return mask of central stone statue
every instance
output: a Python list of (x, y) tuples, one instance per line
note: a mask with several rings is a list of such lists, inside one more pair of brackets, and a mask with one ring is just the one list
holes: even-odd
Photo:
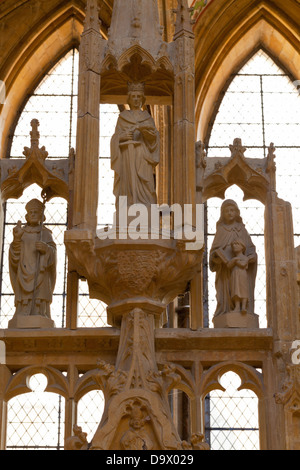
[(147, 111), (141, 109), (145, 102), (144, 83), (130, 83), (128, 86), (128, 102), (130, 109), (121, 112), (116, 126), (115, 133), (111, 140), (111, 168), (115, 172), (114, 187), (114, 194), (116, 198), (116, 207), (118, 208), (119, 196), (126, 196), (128, 206), (135, 204), (142, 204), (149, 205), (157, 203), (154, 175), (155, 168), (159, 161), (160, 153), (160, 143), (159, 134), (155, 126), (154, 120)]

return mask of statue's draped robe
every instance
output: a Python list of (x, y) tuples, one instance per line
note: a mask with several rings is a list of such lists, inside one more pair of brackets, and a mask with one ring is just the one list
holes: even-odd
[(37, 278), (35, 296), (35, 301), (39, 308), (33, 311), (34, 314), (38, 313), (44, 316), (50, 317), (50, 306), (56, 279), (56, 246), (52, 237), (51, 231), (44, 227), (40, 234), (40, 227), (36, 227), (25, 225), (21, 241), (13, 241), (10, 246), (9, 255), (9, 261), (10, 277), (15, 297), (16, 315), (26, 315), (30, 314), (31, 304), (34, 294), (34, 286), (38, 263), (38, 253), (35, 246), (37, 241), (42, 241), (47, 244), (46, 253), (40, 254), (39, 267)]
[(243, 267), (236, 265), (231, 268), (230, 291), (231, 299), (249, 299), (249, 293), (248, 270), (249, 265), (247, 256), (243, 255), (244, 254), (240, 254), (236, 257), (243, 263)]
[[(128, 205), (137, 204), (143, 204), (148, 205), (157, 203), (154, 179), (154, 168), (158, 164), (160, 155), (159, 134), (155, 126), (154, 121), (147, 111), (134, 111), (125, 110), (120, 115), (116, 127), (115, 133), (111, 140), (111, 168), (115, 172), (114, 189), (114, 193), (118, 205), (118, 196), (127, 196), (127, 201)], [(121, 134), (135, 129), (138, 125), (143, 127), (147, 127), (150, 132), (146, 139), (139, 130), (134, 130), (134, 135), (132, 140), (125, 142), (120, 141)]]
[(247, 272), (249, 300), (247, 309), (249, 313), (254, 313), (254, 295), (255, 281), (257, 269), (257, 257), (255, 247), (243, 223), (235, 222), (234, 224), (228, 225), (221, 223), (218, 225), (216, 234), (211, 248), (209, 261), (210, 269), (216, 273), (215, 281), (217, 305), (215, 313), (215, 316), (232, 311), (234, 307), (231, 299), (230, 284), (231, 270), (223, 263), (216, 263), (216, 251), (221, 249), (228, 260), (230, 260), (233, 256), (231, 245), (233, 241), (240, 239), (244, 242), (246, 249), (245, 254), (249, 259)]

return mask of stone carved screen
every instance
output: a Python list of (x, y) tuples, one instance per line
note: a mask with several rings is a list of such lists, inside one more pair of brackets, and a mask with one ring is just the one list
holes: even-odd
[[(267, 147), (273, 140), (277, 148), (277, 187), (279, 196), (292, 202), (294, 209), (295, 238), (300, 242), (299, 211), (299, 203), (295, 194), (296, 179), (299, 175), (300, 154), (299, 129), (299, 96), (289, 77), (264, 53), (260, 51), (239, 73), (233, 81), (223, 102), (215, 122), (209, 143), (208, 156), (228, 156), (229, 152), (228, 146), (235, 137), (241, 137), (244, 145), (248, 148), (246, 156), (264, 156)], [(78, 52), (74, 49), (63, 58), (45, 78), (29, 100), (21, 115), (15, 131), (10, 154), (10, 158), (21, 157), (24, 145), (28, 142), (31, 118), (37, 117), (40, 121), (40, 143), (45, 146), (49, 153), (49, 158), (67, 157), (70, 147), (75, 146), (77, 97), (77, 68)], [(118, 111), (116, 106), (101, 106), (101, 134), (104, 140), (100, 142), (99, 189), (99, 204), (98, 221), (101, 226), (111, 223), (114, 203), (112, 196), (112, 184), (113, 178), (109, 163), (108, 143), (115, 124)], [(57, 325), (64, 326), (67, 262), (64, 251), (63, 236), (67, 221), (67, 206), (64, 200), (54, 200), (47, 209), (47, 225), (53, 231), (59, 246), (61, 262), (58, 275), (59, 281), (56, 286), (53, 311)], [(237, 199), (242, 211), (250, 215), (246, 218), (252, 225), (248, 228), (259, 251), (261, 269), (258, 279), (257, 303), (261, 317), (261, 327), (266, 325), (264, 305), (265, 301), (265, 288), (263, 251), (263, 207), (255, 201), (254, 204), (242, 203), (240, 191), (234, 192), (237, 188), (231, 188), (228, 197)], [(105, 305), (89, 299), (86, 283), (80, 282), (78, 327), (106, 326)], [(8, 448), (44, 448), (51, 445), (35, 432), (35, 437), (21, 436), (17, 444), (10, 437), (21, 424), (16, 404), (11, 404), (10, 413), (11, 427), (8, 427)], [(2, 328), (6, 328), (12, 308), (13, 296), (9, 282), (7, 265), (3, 254), (3, 272), (1, 284), (1, 300), (0, 323)], [(5, 241), (3, 253), (7, 253), (11, 228), (20, 217), (24, 201), (8, 201), (6, 208), (6, 216), (4, 229)], [(47, 413), (52, 414), (57, 432), (56, 448), (62, 448), (63, 443), (59, 436), (63, 436), (63, 399), (56, 396), (52, 405), (47, 402)], [(209, 200), (208, 205), (208, 247), (214, 235), (215, 223), (219, 214), (220, 200)], [(215, 439), (214, 435), (216, 424), (213, 416), (207, 420), (207, 428), (211, 434), (211, 442), (217, 449), (228, 448), (228, 440), (224, 431), (222, 439)], [(233, 412), (240, 405), (235, 401), (222, 400), (216, 395), (211, 397), (223, 405), (223, 410), (218, 409), (218, 414)], [(278, 110), (274, 103), (275, 94), (278, 99), (291, 99), (288, 117)], [(209, 275), (209, 293), (210, 319), (213, 313), (213, 301), (214, 293), (213, 278)], [(84, 416), (89, 405), (82, 401), (79, 420), (82, 424), (87, 423)], [(231, 448), (236, 450), (240, 449), (245, 439), (232, 440)], [(34, 196), (26, 191), (23, 197), (25, 202), (31, 197), (39, 196), (39, 188), (34, 187)], [(53, 120), (62, 124), (52, 128), (44, 124), (47, 117)], [(257, 407), (255, 402), (251, 407), (251, 423), (256, 423), (255, 418)], [(32, 429), (36, 429), (33, 418), (28, 411), (25, 419), (32, 420)], [(250, 110), (250, 114), (241, 117), (241, 111)], [(251, 424), (253, 433), (257, 435), (256, 424)], [(243, 106), (239, 100), (242, 96), (245, 101)], [(256, 448), (258, 441), (254, 438), (255, 444), (251, 448)], [(292, 194), (286, 193), (292, 187)], [(27, 408), (30, 400), (27, 395)], [(91, 422), (91, 429), (96, 424)], [(102, 399), (96, 396), (97, 401)]]

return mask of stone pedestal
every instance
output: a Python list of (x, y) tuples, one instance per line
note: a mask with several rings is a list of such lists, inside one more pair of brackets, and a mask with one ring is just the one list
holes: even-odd
[(259, 318), (257, 314), (250, 313), (232, 312), (227, 313), (216, 316), (213, 320), (214, 326), (216, 328), (259, 328)]
[(32, 315), (26, 316), (22, 315), (15, 315), (12, 320), (8, 321), (8, 328), (13, 329), (39, 329), (46, 328), (46, 329), (55, 327), (54, 321), (49, 318), (39, 315)]
[[(156, 362), (155, 351), (155, 327), (164, 321), (164, 315), (167, 305), (180, 293), (184, 293), (188, 282), (198, 272), (202, 257), (202, 250), (193, 251), (188, 249), (184, 240), (166, 239), (153, 240), (111, 239), (102, 240), (98, 238), (93, 239), (91, 233), (77, 230), (70, 230), (65, 233), (65, 241), (69, 259), (72, 263), (76, 263), (79, 275), (87, 279), (90, 295), (107, 303), (108, 323), (121, 330), (118, 354), (115, 365), (100, 361), (93, 377), (105, 394), (105, 408), (103, 417), (89, 447), (93, 450), (176, 450), (188, 445), (192, 448), (199, 445), (199, 436), (196, 444), (182, 442), (173, 423), (168, 401), (168, 393), (180, 382), (180, 377), (170, 363), (160, 370)], [(77, 436), (68, 442), (69, 448), (75, 448), (78, 443)]]

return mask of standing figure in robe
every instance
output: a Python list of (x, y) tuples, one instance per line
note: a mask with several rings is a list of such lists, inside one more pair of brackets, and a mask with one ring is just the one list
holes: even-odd
[[(247, 286), (244, 287), (244, 291), (248, 294), (247, 313), (254, 313), (254, 292), (257, 269), (257, 257), (256, 250), (242, 220), (238, 206), (233, 200), (225, 200), (221, 207), (221, 215), (217, 225), (216, 234), (210, 251), (209, 264), (211, 271), (216, 273), (215, 281), (217, 305), (215, 315), (216, 316), (233, 311), (236, 307), (231, 290), (233, 286), (231, 279), (231, 272), (233, 267), (231, 261), (234, 255), (232, 248), (232, 243), (238, 240), (242, 242), (245, 248), (243, 248), (244, 255), (247, 259), (247, 270), (243, 271), (240, 283), (245, 283), (247, 280)], [(235, 288), (238, 282), (235, 282)]]
[(160, 153), (160, 143), (159, 134), (155, 126), (154, 120), (146, 110), (141, 109), (145, 102), (144, 85), (141, 83), (133, 84), (128, 84), (128, 103), (131, 109), (121, 112), (116, 126), (115, 133), (111, 140), (111, 168), (115, 172), (114, 187), (114, 194), (116, 198), (116, 207), (118, 208), (119, 196), (127, 196), (127, 205), (138, 204), (143, 204), (148, 206), (157, 203), (154, 175), (155, 168), (159, 161)]
[(247, 274), (248, 264), (248, 258), (245, 254), (246, 247), (244, 243), (241, 239), (236, 239), (238, 240), (233, 241), (231, 245), (233, 254), (233, 258), (228, 262), (228, 267), (231, 271), (230, 288), (231, 299), (234, 305), (234, 311), (239, 312), (246, 313), (249, 297), (248, 272)]
[(32, 199), (26, 206), (26, 223), (23, 227), (20, 220), (13, 230), (13, 240), (10, 246), (9, 255), (9, 263), (10, 277), (15, 297), (15, 305), (16, 307), (15, 316), (39, 315), (45, 317), (50, 318), (50, 306), (56, 279), (56, 247), (50, 230), (44, 227), (42, 223), (44, 218), (43, 203), (36, 199)]

